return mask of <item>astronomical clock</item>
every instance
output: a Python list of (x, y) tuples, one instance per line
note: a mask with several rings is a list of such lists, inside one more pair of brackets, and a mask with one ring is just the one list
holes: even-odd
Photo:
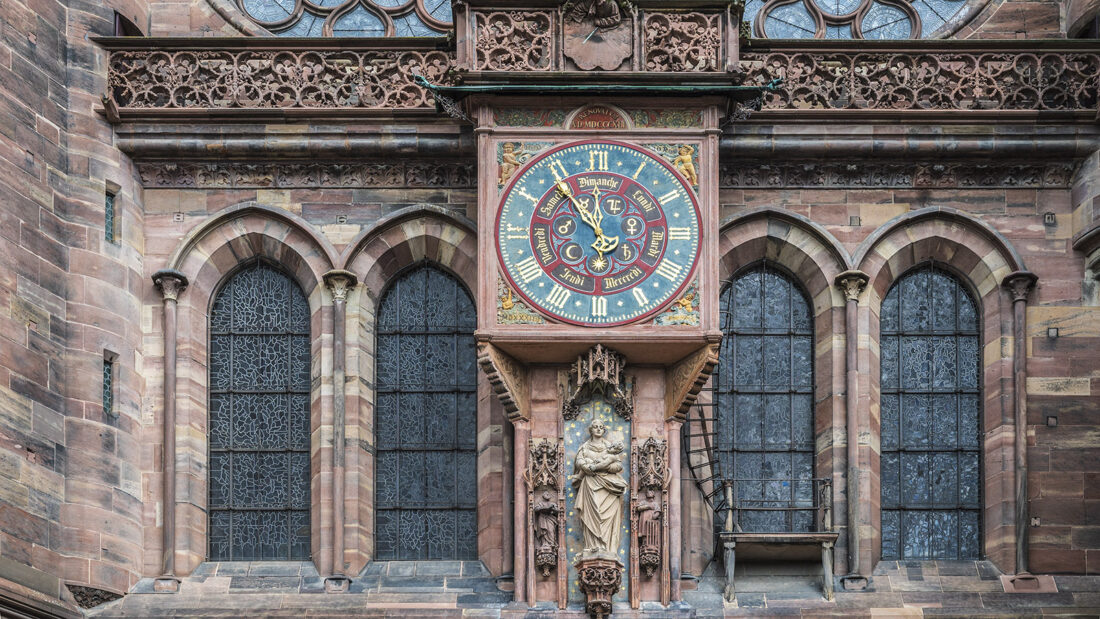
[(717, 185), (717, 106), (671, 108), (623, 100), (595, 103), (560, 97), (552, 107), (538, 100), (518, 98), (474, 109), (480, 124), (479, 228), (481, 265), (481, 306), (490, 310), (479, 312), (479, 338), (521, 360), (531, 362), (564, 362), (596, 343), (603, 343), (631, 358), (659, 364), (673, 364), (715, 339), (717, 308), (707, 300), (718, 297), (714, 288)]
[(604, 140), (585, 140), (558, 145), (537, 154), (512, 178), (502, 196), (495, 226), (495, 243), (500, 270), (509, 288), (531, 308), (553, 320), (572, 325), (612, 327), (648, 319), (682, 294), (695, 272), (699, 258), (701, 223), (698, 201), (691, 185), (672, 165), (646, 149), (623, 142)]

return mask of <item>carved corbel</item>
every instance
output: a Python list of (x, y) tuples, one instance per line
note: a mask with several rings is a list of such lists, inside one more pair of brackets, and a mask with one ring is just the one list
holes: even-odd
[(616, 414), (624, 419), (631, 419), (634, 411), (634, 398), (633, 381), (628, 382), (623, 372), (625, 365), (625, 357), (616, 351), (598, 344), (585, 353), (579, 356), (570, 369), (568, 384), (563, 400), (563, 417), (567, 420), (575, 419), (581, 407), (596, 395), (601, 395), (609, 401)]
[(537, 440), (532, 439), (529, 444), (529, 470), (528, 475), (529, 497), (528, 511), (531, 519), (530, 525), (533, 547), (534, 566), (544, 578), (549, 577), (552, 571), (558, 568), (565, 554), (560, 550), (564, 547), (565, 513), (565, 497), (563, 479), (564, 445), (561, 440), (553, 441), (546, 439)]
[(666, 419), (685, 419), (689, 410), (694, 404), (701, 390), (712, 374), (718, 362), (719, 344), (715, 343), (701, 349), (670, 368), (666, 372), (666, 383), (668, 387), (666, 394)]
[(580, 590), (586, 594), (586, 611), (595, 619), (603, 619), (612, 613), (612, 597), (617, 593), (621, 586), (623, 565), (617, 561), (603, 558), (585, 559), (577, 563), (578, 583)]
[(529, 388), (526, 367), (513, 358), (489, 343), (480, 343), (478, 349), (478, 363), (487, 376), (494, 391), (502, 403), (506, 416), (513, 421), (521, 419), (530, 420), (529, 401)]

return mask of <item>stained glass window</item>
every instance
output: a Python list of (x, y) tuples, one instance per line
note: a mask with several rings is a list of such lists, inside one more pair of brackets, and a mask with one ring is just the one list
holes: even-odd
[(813, 530), (813, 476), (814, 444), (813, 403), (813, 325), (809, 303), (799, 287), (787, 276), (766, 263), (733, 278), (723, 289), (720, 299), (724, 335), (716, 378), (718, 456), (723, 476), (733, 480), (738, 522), (745, 532), (804, 532)]
[(105, 193), (104, 209), (105, 207), (105, 215), (104, 226), (105, 240), (112, 243), (116, 242), (116, 219), (115, 206), (116, 194), (109, 191)]
[(258, 261), (233, 275), (216, 296), (210, 315), (209, 372), (209, 560), (304, 560), (310, 557), (310, 399), (311, 365), (310, 311), (307, 299), (296, 283), (275, 267)]
[(977, 304), (954, 276), (929, 264), (903, 275), (890, 290), (881, 306), (881, 475), (882, 553), (883, 559), (974, 559), (980, 555), (980, 433), (981, 401), (979, 387), (980, 342)]
[(776, 39), (822, 38), (831, 39), (875, 39), (884, 40), (935, 37), (951, 31), (948, 22), (959, 23), (956, 18), (967, 5), (966, 0), (904, 0), (900, 2), (884, 2), (880, 0), (800, 0), (793, 3), (788, 0), (747, 0), (742, 19), (752, 24), (755, 36)]
[(477, 521), (476, 446), (477, 432), (475, 324), (476, 314), (471, 297), (457, 278), (426, 262), (402, 273), (389, 285), (379, 304), (377, 323), (375, 445), (376, 449), (375, 516), (376, 560), (476, 559), (477, 555)]
[(103, 361), (102, 382), (102, 407), (105, 415), (115, 415), (114, 405), (114, 381), (115, 363), (112, 357), (105, 357)]
[(386, 36), (407, 37), (445, 36), (452, 28), (451, 0), (237, 0), (239, 8), (252, 20), (272, 33), (280, 36), (309, 37), (331, 36), (338, 37), (382, 37)]

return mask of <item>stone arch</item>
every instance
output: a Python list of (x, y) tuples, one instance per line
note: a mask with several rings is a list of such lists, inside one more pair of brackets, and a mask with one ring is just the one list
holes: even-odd
[[(814, 390), (815, 476), (836, 479), (833, 488), (834, 513), (838, 524), (843, 525), (843, 476), (845, 440), (844, 373), (844, 296), (834, 284), (835, 277), (849, 269), (848, 254), (830, 233), (812, 221), (793, 213), (779, 209), (763, 208), (747, 211), (726, 219), (721, 225), (718, 237), (718, 258), (719, 292), (734, 275), (765, 261), (786, 272), (810, 302), (814, 325)], [(690, 534), (698, 540), (691, 543), (694, 547), (711, 548), (711, 525), (707, 509), (701, 503), (701, 498), (692, 493), (686, 513), (705, 515), (691, 519)], [(844, 566), (844, 538), (842, 534), (837, 554), (837, 570)], [(699, 401), (706, 404), (711, 398), (709, 389), (704, 389)], [(699, 573), (706, 564), (685, 566), (685, 570)], [(710, 557), (698, 557), (704, 562)]]
[[(326, 422), (331, 433), (331, 389), (323, 398), (320, 384), (332, 381), (321, 372), (331, 357), (331, 333), (324, 333), (322, 316), (326, 303), (322, 275), (332, 269), (336, 252), (307, 222), (286, 211), (250, 202), (234, 206), (207, 219), (183, 238), (165, 265), (182, 273), (189, 281), (188, 289), (179, 296), (177, 340), (176, 425), (177, 494), (175, 507), (176, 537), (176, 566), (186, 575), (207, 557), (207, 524), (205, 510), (207, 499), (208, 418), (207, 355), (209, 309), (220, 286), (243, 265), (260, 259), (276, 265), (300, 287), (308, 299), (311, 316), (311, 378), (314, 385), (311, 396), (311, 455), (316, 463)], [(325, 459), (321, 458), (322, 466), (311, 469), (311, 543), (313, 557), (320, 557), (321, 527), (332, 505), (321, 500), (321, 481)]]
[[(347, 436), (358, 436), (361, 448), (347, 451), (349, 526), (353, 517), (356, 528), (345, 535), (349, 548), (354, 545), (365, 560), (374, 556), (374, 410), (376, 309), (390, 281), (411, 266), (427, 261), (456, 277), (465, 287), (478, 308), (477, 233), (474, 223), (450, 211), (429, 204), (399, 210), (365, 229), (349, 243), (341, 257), (345, 269), (355, 274), (362, 284), (348, 300), (348, 325), (349, 341), (347, 408)], [(508, 520), (498, 517), (503, 511), (504, 481), (502, 431), (505, 423), (503, 412), (484, 375), (478, 374), (478, 506), (479, 556), (494, 574), (506, 572), (500, 543), (502, 526), (507, 526)], [(354, 330), (357, 344), (350, 342)], [(351, 502), (356, 496), (353, 516)]]
[(953, 209), (932, 207), (908, 213), (886, 223), (859, 246), (856, 253), (856, 267), (869, 276), (866, 294), (860, 298), (859, 321), (871, 344), (859, 348), (860, 413), (870, 429), (870, 443), (866, 458), (861, 455), (861, 467), (871, 472), (860, 491), (872, 503), (869, 517), (870, 539), (860, 550), (863, 564), (872, 565), (881, 557), (880, 466), (880, 365), (879, 352), (881, 303), (892, 285), (913, 268), (930, 263), (953, 273), (979, 304), (982, 362), (983, 499), (982, 554), (1009, 572), (1014, 566), (1014, 474), (1013, 447), (1015, 428), (1012, 419), (1012, 301), (1002, 285), (1009, 274), (1027, 270), (1018, 252), (1000, 233), (975, 218)]

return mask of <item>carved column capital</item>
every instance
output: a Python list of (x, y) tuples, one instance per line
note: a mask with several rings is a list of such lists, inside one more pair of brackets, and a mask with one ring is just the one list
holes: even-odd
[(835, 285), (842, 290), (847, 301), (857, 301), (865, 288), (869, 280), (868, 275), (858, 270), (848, 270), (838, 275), (835, 279)]
[(1027, 271), (1016, 271), (1006, 276), (1002, 283), (1003, 286), (1008, 289), (1012, 296), (1014, 302), (1021, 301), (1026, 301), (1038, 278), (1034, 273)]
[(357, 278), (355, 274), (349, 271), (343, 270), (332, 270), (323, 275), (324, 282), (329, 288), (334, 300), (341, 301), (346, 301), (347, 295), (350, 290), (354, 288), (357, 283)]
[(162, 294), (164, 300), (177, 301), (179, 296), (188, 285), (188, 279), (184, 274), (174, 269), (162, 269), (153, 274), (152, 279), (154, 284)]

